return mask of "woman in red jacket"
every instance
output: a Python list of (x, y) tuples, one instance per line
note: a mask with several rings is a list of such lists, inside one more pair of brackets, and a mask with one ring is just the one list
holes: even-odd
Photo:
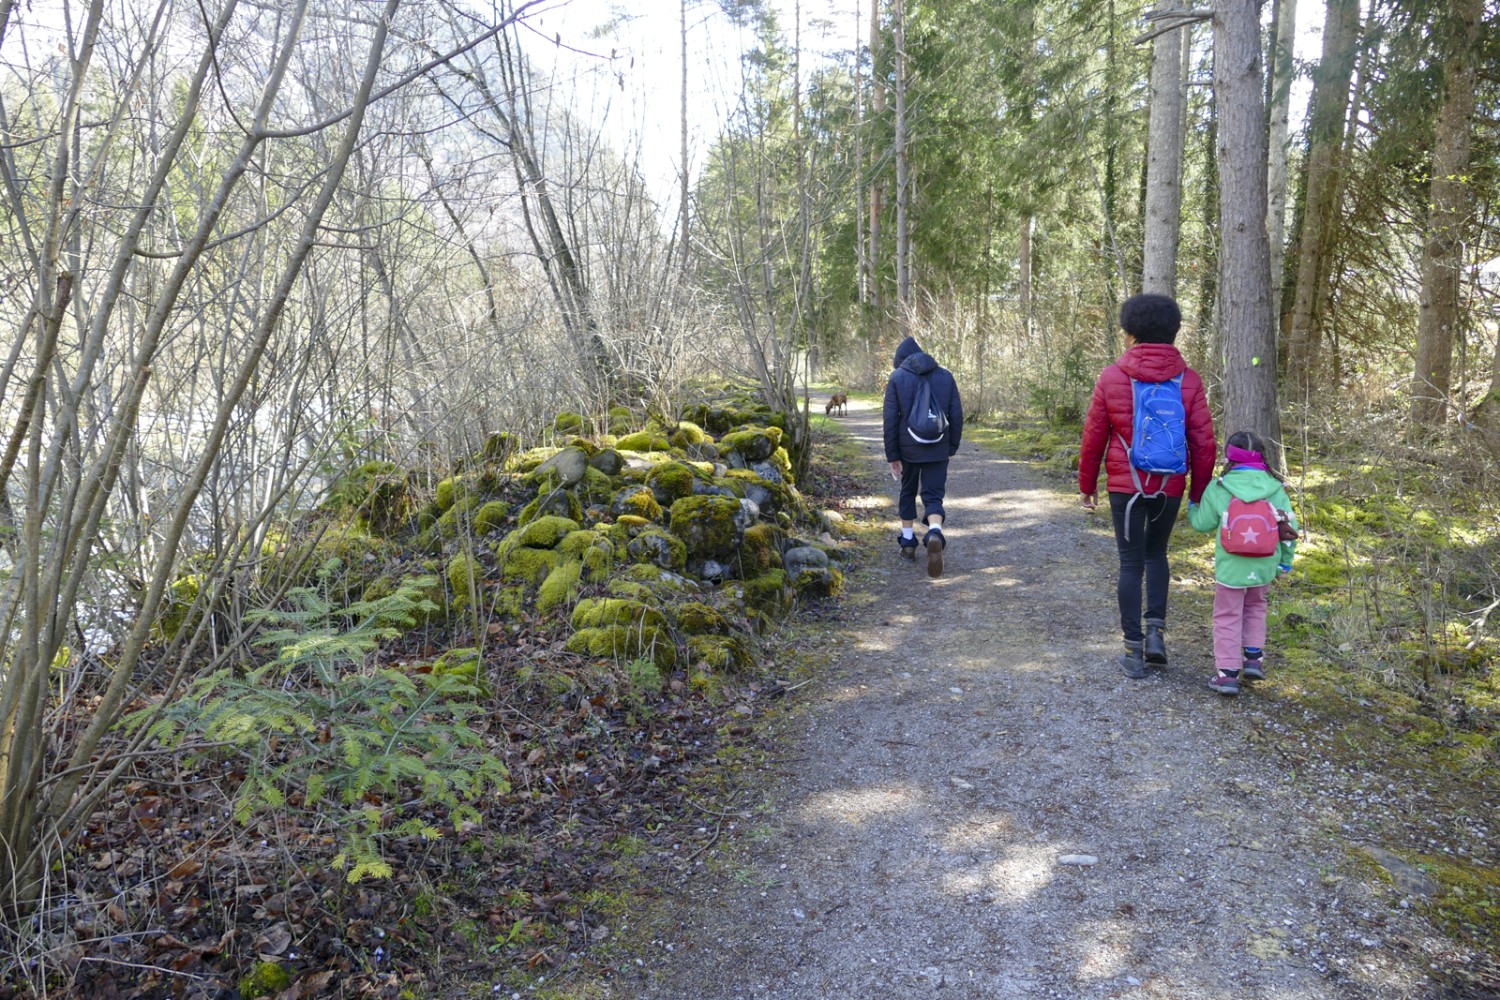
[[(1166, 665), (1167, 659), (1164, 637), (1169, 578), (1167, 548), (1184, 492), (1196, 503), (1212, 478), (1217, 446), (1203, 382), (1173, 345), (1181, 323), (1180, 311), (1172, 297), (1143, 293), (1125, 300), (1119, 314), (1126, 349), (1118, 361), (1104, 369), (1096, 384), (1082, 434), (1079, 465), (1079, 484), (1085, 509), (1098, 507), (1098, 475), (1104, 464), (1120, 562), (1117, 593), (1126, 652), (1120, 664), (1127, 677), (1138, 679), (1147, 676), (1147, 664)], [(1164, 382), (1180, 375), (1189, 474), (1167, 475), (1133, 471), (1126, 449), (1133, 439), (1134, 393), (1132, 382)], [(1144, 577), (1145, 629), (1141, 624)]]

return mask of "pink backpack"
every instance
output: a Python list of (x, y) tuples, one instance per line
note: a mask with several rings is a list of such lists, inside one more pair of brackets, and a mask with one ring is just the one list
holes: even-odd
[(1221, 520), (1219, 539), (1224, 551), (1229, 554), (1253, 557), (1264, 557), (1275, 554), (1280, 540), (1277, 512), (1268, 499), (1245, 501), (1232, 496), (1229, 505)]

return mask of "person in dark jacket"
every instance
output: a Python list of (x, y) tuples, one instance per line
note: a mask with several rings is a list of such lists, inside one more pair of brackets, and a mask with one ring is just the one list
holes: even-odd
[[(900, 481), (898, 512), (903, 525), (898, 539), (899, 551), (905, 558), (914, 559), (918, 542), (914, 533), (917, 493), (922, 494), (923, 523), (929, 527), (922, 542), (927, 554), (929, 577), (941, 576), (946, 542), (943, 532), (945, 514), (943, 505), (949, 459), (958, 449), (962, 435), (963, 414), (959, 392), (953, 375), (922, 350), (914, 338), (907, 336), (897, 348), (884, 399), (884, 452), (893, 476)], [(907, 417), (911, 414), (923, 380), (929, 384), (933, 407), (946, 414), (948, 427), (939, 440), (919, 440), (910, 430)]]
[[(1212, 420), (1202, 380), (1173, 345), (1180, 326), (1180, 311), (1174, 300), (1163, 294), (1139, 294), (1124, 301), (1119, 314), (1126, 349), (1117, 362), (1105, 368), (1097, 381), (1083, 429), (1079, 460), (1079, 485), (1085, 509), (1097, 508), (1099, 467), (1104, 464), (1120, 562), (1117, 597), (1126, 652), (1120, 663), (1125, 675), (1136, 680), (1147, 676), (1147, 664), (1164, 665), (1168, 662), (1164, 638), (1169, 579), (1167, 548), (1185, 491), (1195, 504), (1211, 481), (1217, 450)], [(1133, 438), (1134, 396), (1132, 381), (1161, 382), (1182, 375), (1181, 393), (1184, 412), (1189, 474), (1175, 475), (1150, 474), (1133, 470), (1126, 450)], [(1146, 625), (1142, 628), (1143, 577)]]

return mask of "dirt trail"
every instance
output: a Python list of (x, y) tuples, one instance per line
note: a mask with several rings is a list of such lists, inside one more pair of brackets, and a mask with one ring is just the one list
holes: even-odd
[[(1415, 917), (1393, 909), (1312, 822), (1316, 794), (1259, 741), (1255, 694), (1219, 699), (1203, 687), (1209, 665), (1206, 628), (1168, 621), (1172, 665), (1146, 681), (1128, 682), (1115, 666), (1119, 643), (1112, 611), (1113, 543), (1104, 514), (1088, 516), (1022, 466), (965, 446), (950, 467), (947, 572), (929, 582), (922, 562), (898, 561), (894, 541), (861, 576), (875, 600), (855, 603), (838, 671), (799, 714), (786, 763), (764, 809), (740, 821), (739, 837), (754, 828), (743, 868), (703, 867), (682, 888), (682, 920), (634, 974), (613, 979), (610, 996), (653, 999), (957, 997), (972, 998), (1424, 998), (1441, 996), (1408, 944), (1428, 932)], [(856, 402), (842, 426), (881, 464), (879, 413)], [(1093, 855), (1093, 865), (1065, 864), (1067, 855)], [(889, 525), (894, 528), (894, 485), (890, 482)]]

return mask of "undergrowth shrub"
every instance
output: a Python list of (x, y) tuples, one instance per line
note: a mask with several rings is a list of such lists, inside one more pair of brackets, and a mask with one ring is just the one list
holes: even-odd
[(302, 808), (331, 821), (343, 839), (330, 863), (352, 882), (394, 873), (381, 851), (381, 841), (392, 836), (438, 837), (442, 831), (422, 817), (443, 808), (454, 825), (481, 821), (475, 804), (486, 794), (508, 792), (508, 772), (467, 722), (479, 710), (480, 679), (472, 672), (441, 670), (415, 672), (370, 665), (369, 658), (381, 642), (397, 638), (435, 607), (422, 595), (435, 581), (413, 577), (385, 597), (337, 608), (308, 588), (289, 593), (290, 609), (254, 611), (247, 619), (268, 627), (257, 643), (275, 651), (269, 662), (242, 674), (224, 669), (198, 679), (153, 728), (153, 736), (174, 747), (190, 736), (223, 746), (243, 764), (245, 775), (235, 796), (235, 818), (243, 824), (265, 813)]

